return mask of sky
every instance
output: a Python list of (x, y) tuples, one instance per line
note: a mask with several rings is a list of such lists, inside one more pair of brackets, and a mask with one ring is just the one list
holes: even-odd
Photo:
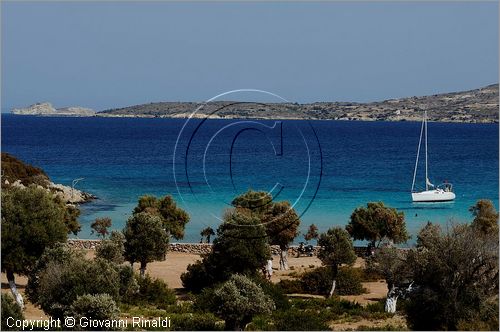
[(143, 3), (121, 2), (54, 2), (38, 3), (1, 1), (1, 106), (3, 112), (38, 102), (50, 101), (55, 107), (80, 106), (101, 110), (157, 101), (202, 101), (229, 90), (251, 88), (273, 92), (293, 102), (336, 101), (364, 102), (400, 97), (473, 89), (498, 82), (499, 65), (498, 2), (363, 2), (271, 3), (225, 2), (205, 3), (153, 2)]

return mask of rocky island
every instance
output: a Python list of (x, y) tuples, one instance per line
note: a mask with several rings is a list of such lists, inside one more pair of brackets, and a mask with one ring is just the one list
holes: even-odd
[(57, 109), (53, 107), (51, 103), (46, 102), (44, 103), (37, 103), (26, 108), (14, 109), (12, 110), (12, 114), (19, 115), (47, 116), (69, 116), (84, 117), (93, 116), (97, 113), (93, 110), (88, 108), (76, 107), (69, 107), (61, 108)]
[[(424, 110), (428, 110), (429, 121), (444, 122), (489, 123), (498, 123), (499, 107), (499, 84), (494, 84), (481, 88), (467, 91), (437, 94), (429, 96), (417, 96), (365, 103), (351, 102), (320, 102), (300, 104), (296, 103), (268, 103), (264, 104), (248, 103), (238, 103), (230, 101), (220, 101), (212, 102), (204, 106), (194, 117), (200, 118), (229, 119), (284, 119), (370, 121), (420, 121)], [(36, 104), (24, 109), (14, 109), (11, 113), (19, 115), (60, 116), (134, 117), (157, 118), (187, 118), (202, 104), (197, 102), (157, 102), (95, 112), (87, 108), (73, 107), (56, 109), (49, 103)]]
[[(401, 98), (367, 103), (345, 102), (320, 102), (303, 104), (293, 103), (276, 103), (258, 104), (238, 103), (227, 101), (212, 102), (201, 109), (195, 116), (200, 118), (247, 119), (297, 119), (320, 120), (349, 120), (372, 121), (420, 121), (422, 116), (422, 110), (427, 109), (429, 113), (429, 121), (451, 122), (498, 123), (499, 101), (499, 84), (494, 84), (482, 88), (468, 91), (439, 94), (429, 96)], [(187, 118), (200, 104), (191, 102), (159, 102), (97, 112), (97, 116), (118, 117), (142, 117)]]

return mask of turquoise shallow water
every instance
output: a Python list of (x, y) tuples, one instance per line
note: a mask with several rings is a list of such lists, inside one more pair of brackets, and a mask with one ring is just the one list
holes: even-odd
[[(453, 183), (457, 197), (454, 203), (411, 203), (410, 190), (420, 127), (420, 123), (396, 122), (283, 121), (275, 125), (275, 121), (256, 121), (216, 120), (191, 122), (181, 131), (185, 121), (180, 119), (98, 118), (50, 118), (14, 116), (2, 114), (2, 151), (11, 153), (25, 161), (43, 168), (56, 183), (71, 184), (72, 178), (85, 177), (76, 187), (97, 195), (100, 199), (82, 206), (80, 238), (90, 238), (90, 222), (98, 216), (110, 216), (113, 220), (113, 228), (123, 227), (139, 196), (145, 194), (163, 195), (172, 194), (191, 215), (184, 242), (196, 242), (200, 240), (199, 230), (207, 225), (216, 226), (223, 211), (235, 195), (248, 189), (274, 190), (278, 198), (292, 201), (301, 216), (303, 231), (313, 222), (323, 231), (333, 225), (345, 225), (354, 208), (372, 201), (380, 201), (405, 212), (408, 227), (413, 236), (426, 221), (445, 223), (451, 219), (462, 221), (472, 220), (468, 209), (479, 198), (489, 198), (498, 206), (498, 124), (469, 124), (429, 123), (429, 167), (431, 180), (437, 183), (445, 179)], [(423, 185), (423, 173), (419, 171), (417, 182)]]

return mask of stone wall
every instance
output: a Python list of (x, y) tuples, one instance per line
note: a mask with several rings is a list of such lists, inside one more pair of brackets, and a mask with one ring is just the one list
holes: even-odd
[[(212, 245), (205, 243), (169, 243), (169, 252), (178, 252), (194, 254), (205, 254), (210, 253)], [(82, 249), (95, 249), (96, 245), (101, 241), (99, 240), (77, 239), (69, 239), (68, 244), (75, 248)], [(354, 248), (357, 255), (361, 257), (365, 255), (366, 251), (366, 247), (359, 246), (355, 246)], [(291, 245), (288, 251), (288, 256), (296, 256), (298, 245)], [(271, 246), (271, 253), (274, 255), (278, 255), (280, 251), (278, 246)], [(313, 254), (317, 255), (320, 247), (315, 245), (313, 249)]]

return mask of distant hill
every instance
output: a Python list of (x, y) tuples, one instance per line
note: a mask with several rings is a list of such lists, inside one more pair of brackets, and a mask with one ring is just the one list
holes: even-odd
[[(429, 121), (454, 122), (468, 122), (489, 123), (498, 122), (499, 102), (499, 87), (497, 83), (479, 89), (460, 92), (438, 94), (430, 96), (401, 98), (367, 103), (343, 102), (320, 102), (304, 104), (291, 103), (251, 104), (235, 104), (229, 101), (213, 102), (203, 108), (196, 116), (203, 118), (209, 114), (215, 112), (210, 118), (273, 119), (302, 119), (325, 120), (352, 120), (375, 121), (420, 121), (424, 109), (429, 110)], [(145, 117), (186, 118), (201, 104), (192, 102), (159, 102), (107, 110), (97, 113), (97, 116), (116, 117)]]
[(92, 110), (87, 108), (77, 107), (68, 107), (56, 109), (50, 103), (44, 102), (46, 103), (38, 103), (25, 108), (15, 109), (12, 110), (12, 114), (19, 115), (49, 116), (74, 116), (83, 117), (94, 116), (96, 112)]

